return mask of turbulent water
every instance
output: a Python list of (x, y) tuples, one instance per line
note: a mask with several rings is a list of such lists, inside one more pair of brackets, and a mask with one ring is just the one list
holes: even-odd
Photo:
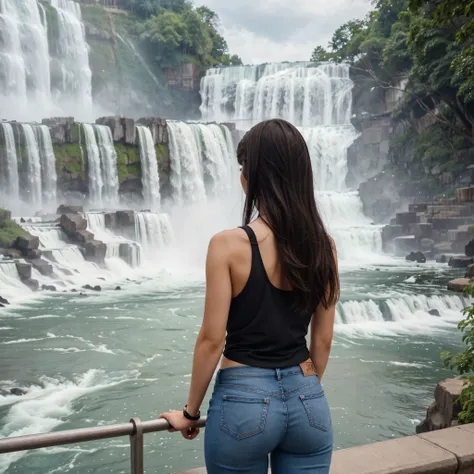
[[(15, 263), (0, 260), (0, 294), (13, 304), (0, 310), (0, 341), (2, 368), (0, 375), (0, 436), (11, 436), (124, 422), (136, 415), (143, 420), (155, 418), (161, 411), (182, 406), (186, 402), (194, 344), (202, 317), (205, 290), (204, 271), (205, 250), (212, 233), (239, 225), (243, 201), (235, 155), (236, 144), (229, 129), (223, 125), (168, 121), (170, 141), (170, 194), (162, 199), (153, 138), (148, 129), (138, 127), (144, 201), (152, 211), (136, 211), (134, 225), (127, 229), (127, 236), (107, 227), (105, 211), (86, 212), (88, 230), (107, 247), (104, 268), (86, 261), (78, 247), (71, 244), (55, 222), (43, 222), (22, 212), (13, 213), (28, 232), (39, 237), (43, 258), (52, 263), (53, 275), (44, 276), (34, 269), (32, 277), (42, 285), (55, 285), (57, 292), (46, 291), (33, 294), (21, 282)], [(261, 118), (278, 117), (292, 119), (306, 139), (311, 155), (318, 206), (339, 251), (342, 295), (337, 308), (334, 347), (324, 384), (331, 406), (337, 449), (414, 433), (430, 402), (435, 384), (449, 373), (441, 366), (440, 351), (460, 348), (460, 338), (456, 326), (468, 301), (443, 289), (452, 275), (446, 266), (430, 263), (420, 266), (382, 254), (381, 231), (364, 216), (358, 193), (346, 187), (347, 149), (358, 134), (350, 124), (351, 84), (346, 67), (298, 63), (208, 70), (201, 87), (204, 120), (233, 120), (242, 131)], [(3, 123), (0, 128), (9, 157), (0, 161), (1, 188), (30, 202), (52, 199), (51, 149), (42, 125), (13, 126)], [(123, 473), (129, 469), (129, 447), (126, 438), (0, 456), (0, 473)], [(119, 209), (117, 161), (109, 127), (83, 124), (85, 161), (89, 174), (90, 206)], [(169, 473), (203, 465), (202, 438), (191, 444), (170, 433), (145, 436), (146, 467), (151, 472)], [(19, 129), (26, 145), (26, 157), (18, 156), (15, 149)], [(12, 387), (22, 388), (26, 393), (17, 397), (9, 392)], [(84, 285), (101, 285), (101, 293), (84, 289)]]

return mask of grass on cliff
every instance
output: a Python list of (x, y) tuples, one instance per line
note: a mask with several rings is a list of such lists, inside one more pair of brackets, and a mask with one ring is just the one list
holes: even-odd
[(10, 219), (6, 219), (7, 211), (0, 209), (0, 247), (4, 248), (8, 248), (12, 246), (17, 237), (27, 234), (20, 225)]

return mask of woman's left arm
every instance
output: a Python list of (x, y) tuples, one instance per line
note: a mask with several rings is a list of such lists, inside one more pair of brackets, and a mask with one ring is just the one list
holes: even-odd
[[(232, 286), (230, 274), (228, 232), (221, 232), (212, 238), (209, 245), (206, 262), (206, 289), (205, 306), (203, 322), (195, 345), (193, 362), (192, 375), (187, 405), (187, 412), (193, 416), (197, 415), (221, 356), (225, 341), (227, 321), (232, 295)], [(192, 440), (195, 436), (188, 431), (195, 423), (185, 418), (182, 411), (167, 412), (159, 416), (166, 419), (175, 430), (182, 431), (185, 438)]]

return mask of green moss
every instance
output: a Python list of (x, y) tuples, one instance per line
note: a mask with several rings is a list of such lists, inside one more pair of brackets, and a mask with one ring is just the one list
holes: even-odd
[(109, 23), (107, 15), (107, 11), (102, 6), (98, 5), (81, 5), (83, 21), (93, 26), (102, 31), (112, 34)]
[(474, 233), (474, 224), (472, 225), (470, 225), (468, 229), (468, 230), (470, 233)]
[(122, 184), (125, 180), (132, 179), (141, 179), (141, 166), (140, 155), (138, 147), (117, 143), (115, 143), (115, 147), (117, 154), (117, 165), (119, 184)]
[[(54, 151), (56, 159), (56, 168), (58, 175), (65, 172), (70, 174), (79, 173), (81, 177), (85, 182), (86, 178), (86, 173), (85, 164), (83, 161), (83, 153), (79, 144), (77, 143), (70, 144), (54, 145)], [(77, 133), (79, 133), (79, 129), (77, 127)]]
[(159, 167), (161, 163), (169, 157), (169, 151), (167, 147), (165, 145), (161, 144), (156, 144), (158, 145), (155, 145), (156, 156)]
[(6, 215), (6, 211), (0, 208), (0, 247), (7, 248), (11, 247), (16, 239), (20, 236), (28, 234), (22, 227), (12, 220), (8, 219), (5, 219)]

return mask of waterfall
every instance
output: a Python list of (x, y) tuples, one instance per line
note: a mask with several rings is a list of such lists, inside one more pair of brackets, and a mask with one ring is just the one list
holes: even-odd
[(320, 125), (349, 124), (352, 101), (351, 96), (352, 82), (349, 76), (349, 69), (346, 65), (330, 64), (315, 65), (310, 63), (280, 63), (261, 66), (243, 66), (209, 69), (201, 83), (201, 94), (202, 100), (201, 111), (204, 120), (225, 122), (233, 120), (248, 121), (248, 125), (270, 118), (283, 118), (297, 125), (309, 127)]
[(32, 126), (28, 124), (21, 124), (24, 136), (28, 175), (27, 188), (26, 192), (29, 203), (34, 205), (38, 208), (42, 208), (42, 188), (41, 165), (39, 148), (36, 140), (34, 131)]
[(145, 250), (156, 249), (160, 249), (169, 245), (174, 239), (172, 226), (169, 216), (166, 214), (159, 214), (148, 212), (135, 213), (135, 229), (137, 239)]
[(235, 121), (239, 128), (247, 129), (259, 121), (272, 118), (281, 118), (289, 121), (298, 127), (306, 140), (311, 157), (314, 176), (315, 194), (319, 209), (330, 233), (335, 239), (340, 257), (344, 259), (367, 261), (382, 252), (381, 227), (372, 225), (364, 214), (358, 193), (346, 188), (345, 179), (348, 171), (347, 149), (357, 137), (357, 132), (351, 124), (352, 90), (353, 84), (349, 76), (349, 67), (344, 64), (281, 63), (256, 66), (244, 66), (209, 69), (201, 81), (202, 115), (206, 121)]
[(86, 42), (84, 26), (82, 22), (80, 4), (70, 0), (51, 0), (51, 5), (57, 10), (58, 24), (58, 36), (55, 43), (57, 49), (52, 68), (52, 75), (57, 77), (55, 84), (58, 103), (69, 102), (85, 109), (90, 108), (92, 104), (91, 70), (89, 66), (88, 47)]
[(207, 195), (222, 197), (222, 193), (227, 192), (232, 183), (230, 177), (233, 169), (236, 165), (236, 161), (233, 155), (233, 148), (232, 137), (227, 127), (213, 124), (209, 125), (194, 123), (177, 122), (167, 121), (170, 137), (171, 183), (173, 190), (173, 198), (177, 203), (188, 202), (205, 202)]
[(3, 133), (4, 154), (5, 156), (6, 169), (3, 169), (0, 161), (0, 187), (1, 195), (10, 202), (14, 203), (19, 201), (19, 185), (18, 162), (12, 125), (8, 123), (0, 123), (0, 127)]
[(57, 189), (57, 176), (54, 151), (49, 128), (45, 125), (41, 125), (39, 126), (35, 126), (35, 132), (40, 151), (40, 157), (42, 180), (42, 187), (43, 203), (50, 208), (54, 208), (57, 203), (56, 199)]
[(149, 127), (137, 126), (139, 141), (142, 176), (143, 193), (145, 204), (153, 209), (158, 209), (160, 206), (161, 197), (160, 196), (160, 188), (158, 168), (156, 153), (153, 138)]
[(114, 207), (118, 205), (118, 190), (117, 155), (115, 151), (112, 135), (109, 127), (101, 125), (82, 124), (84, 132), (86, 145), (89, 175), (89, 198), (91, 203), (98, 207), (102, 207), (107, 206)]

